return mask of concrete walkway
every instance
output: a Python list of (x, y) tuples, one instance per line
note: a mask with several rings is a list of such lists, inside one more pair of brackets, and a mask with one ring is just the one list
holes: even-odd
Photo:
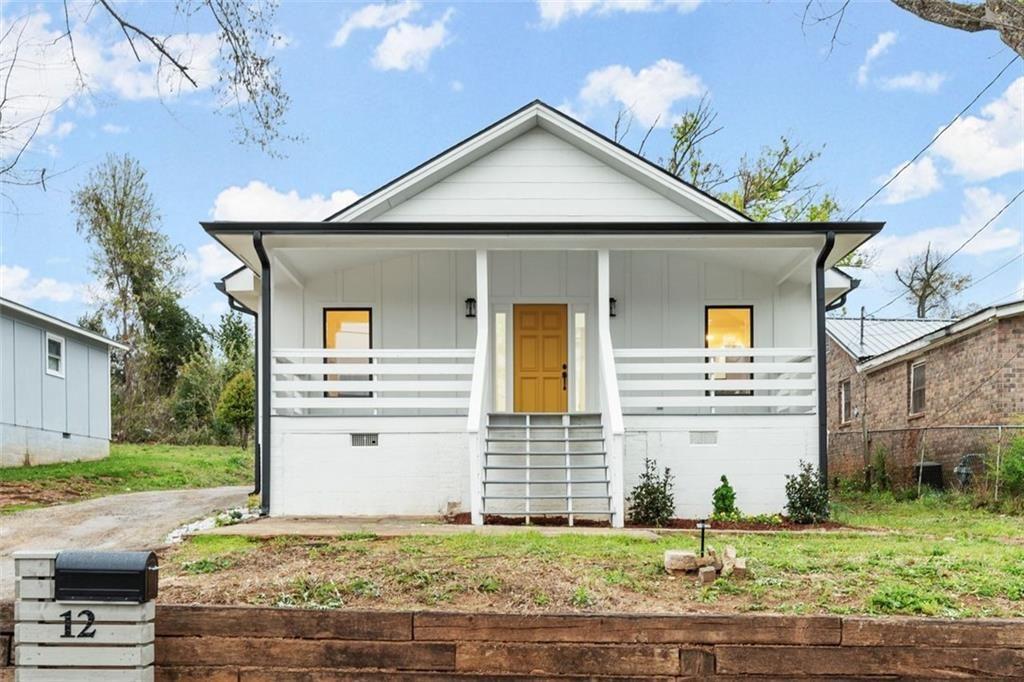
[(435, 518), (395, 517), (269, 517), (229, 526), (223, 526), (202, 531), (197, 534), (226, 535), (265, 538), (287, 535), (313, 537), (336, 537), (357, 533), (372, 533), (380, 537), (398, 537), (414, 535), (442, 536), (469, 533), (489, 535), (501, 535), (527, 531), (531, 531), (546, 535), (582, 534), (589, 535), (621, 535), (652, 540), (656, 540), (660, 537), (652, 531), (637, 529), (618, 529), (603, 527), (520, 526), (494, 525), (479, 526), (446, 524)]
[(167, 534), (184, 523), (211, 515), (216, 511), (243, 506), (247, 503), (248, 487), (221, 487), (217, 488), (142, 492), (108, 496), (75, 503), (35, 509), (0, 516), (0, 600), (12, 600), (14, 589), (13, 562), (12, 553), (17, 550), (36, 549), (93, 549), (97, 550), (152, 549), (162, 545)]

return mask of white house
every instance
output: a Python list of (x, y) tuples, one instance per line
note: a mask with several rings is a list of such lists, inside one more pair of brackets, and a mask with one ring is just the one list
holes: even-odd
[(0, 468), (105, 458), (109, 454), (110, 428), (110, 349), (126, 350), (125, 346), (100, 335), (10, 300), (0, 297)]
[(708, 514), (712, 490), (726, 473), (745, 512), (779, 512), (785, 503), (784, 480), (805, 459), (825, 467), (824, 316), (827, 305), (842, 298), (853, 283), (831, 266), (881, 229), (879, 223), (757, 223), (539, 100), (531, 103), (422, 164), (322, 222), (208, 222), (203, 228), (246, 264), (219, 284), (234, 304), (258, 314), (261, 481), (263, 510), (273, 515), (432, 515), (464, 511), (478, 524), (490, 515), (598, 518), (622, 525), (626, 498), (648, 457), (673, 470), (679, 516)]

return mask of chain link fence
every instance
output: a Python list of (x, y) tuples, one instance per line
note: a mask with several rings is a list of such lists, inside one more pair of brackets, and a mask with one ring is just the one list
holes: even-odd
[(1024, 425), (969, 425), (890, 429), (867, 431), (866, 438), (860, 429), (829, 433), (829, 475), (833, 479), (870, 483), (872, 476), (878, 476), (880, 463), (884, 462), (884, 473), (894, 487), (916, 486), (918, 482), (918, 465), (923, 461), (930, 473), (934, 473), (936, 464), (940, 467), (944, 488), (962, 487), (963, 478), (969, 477), (969, 486), (993, 489), (998, 485), (995, 474), (999, 459), (1014, 439), (1024, 436)]

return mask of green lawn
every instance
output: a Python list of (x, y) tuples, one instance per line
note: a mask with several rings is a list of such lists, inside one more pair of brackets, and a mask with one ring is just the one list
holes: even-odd
[(0, 512), (6, 513), (26, 508), (110, 494), (151, 490), (251, 484), (253, 455), (250, 449), (220, 446), (192, 446), (112, 444), (109, 457), (102, 460), (0, 469)]
[(651, 540), (618, 534), (545, 536), (528, 530), (508, 535), (461, 534), (442, 537), (379, 538), (367, 533), (332, 539), (282, 537), (270, 540), (209, 536), (194, 538), (164, 556), (161, 595), (165, 601), (256, 604), (334, 608), (438, 608), (468, 610), (627, 612), (709, 611), (948, 616), (1024, 616), (1024, 518), (1003, 516), (965, 507), (958, 496), (900, 503), (890, 498), (861, 496), (838, 500), (838, 514), (843, 521), (877, 529), (757, 534), (710, 531), (709, 542), (719, 548), (729, 543), (749, 559), (751, 578), (721, 579), (705, 587), (692, 578), (667, 576), (661, 567), (664, 549), (697, 549), (695, 536), (674, 534)]

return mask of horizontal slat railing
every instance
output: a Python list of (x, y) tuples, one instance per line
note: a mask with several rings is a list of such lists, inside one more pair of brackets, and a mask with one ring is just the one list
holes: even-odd
[[(616, 371), (624, 411), (635, 413), (684, 413), (746, 414), (787, 413), (810, 414), (816, 410), (816, 363), (813, 349), (797, 348), (711, 349), (697, 348), (615, 349)], [(728, 375), (715, 379), (716, 374)]]
[(471, 349), (368, 349), (362, 350), (304, 349), (274, 349), (272, 356), (272, 408), (275, 415), (323, 415), (368, 414), (417, 414), (419, 410), (440, 410), (446, 413), (465, 414), (468, 408), (475, 351)]

